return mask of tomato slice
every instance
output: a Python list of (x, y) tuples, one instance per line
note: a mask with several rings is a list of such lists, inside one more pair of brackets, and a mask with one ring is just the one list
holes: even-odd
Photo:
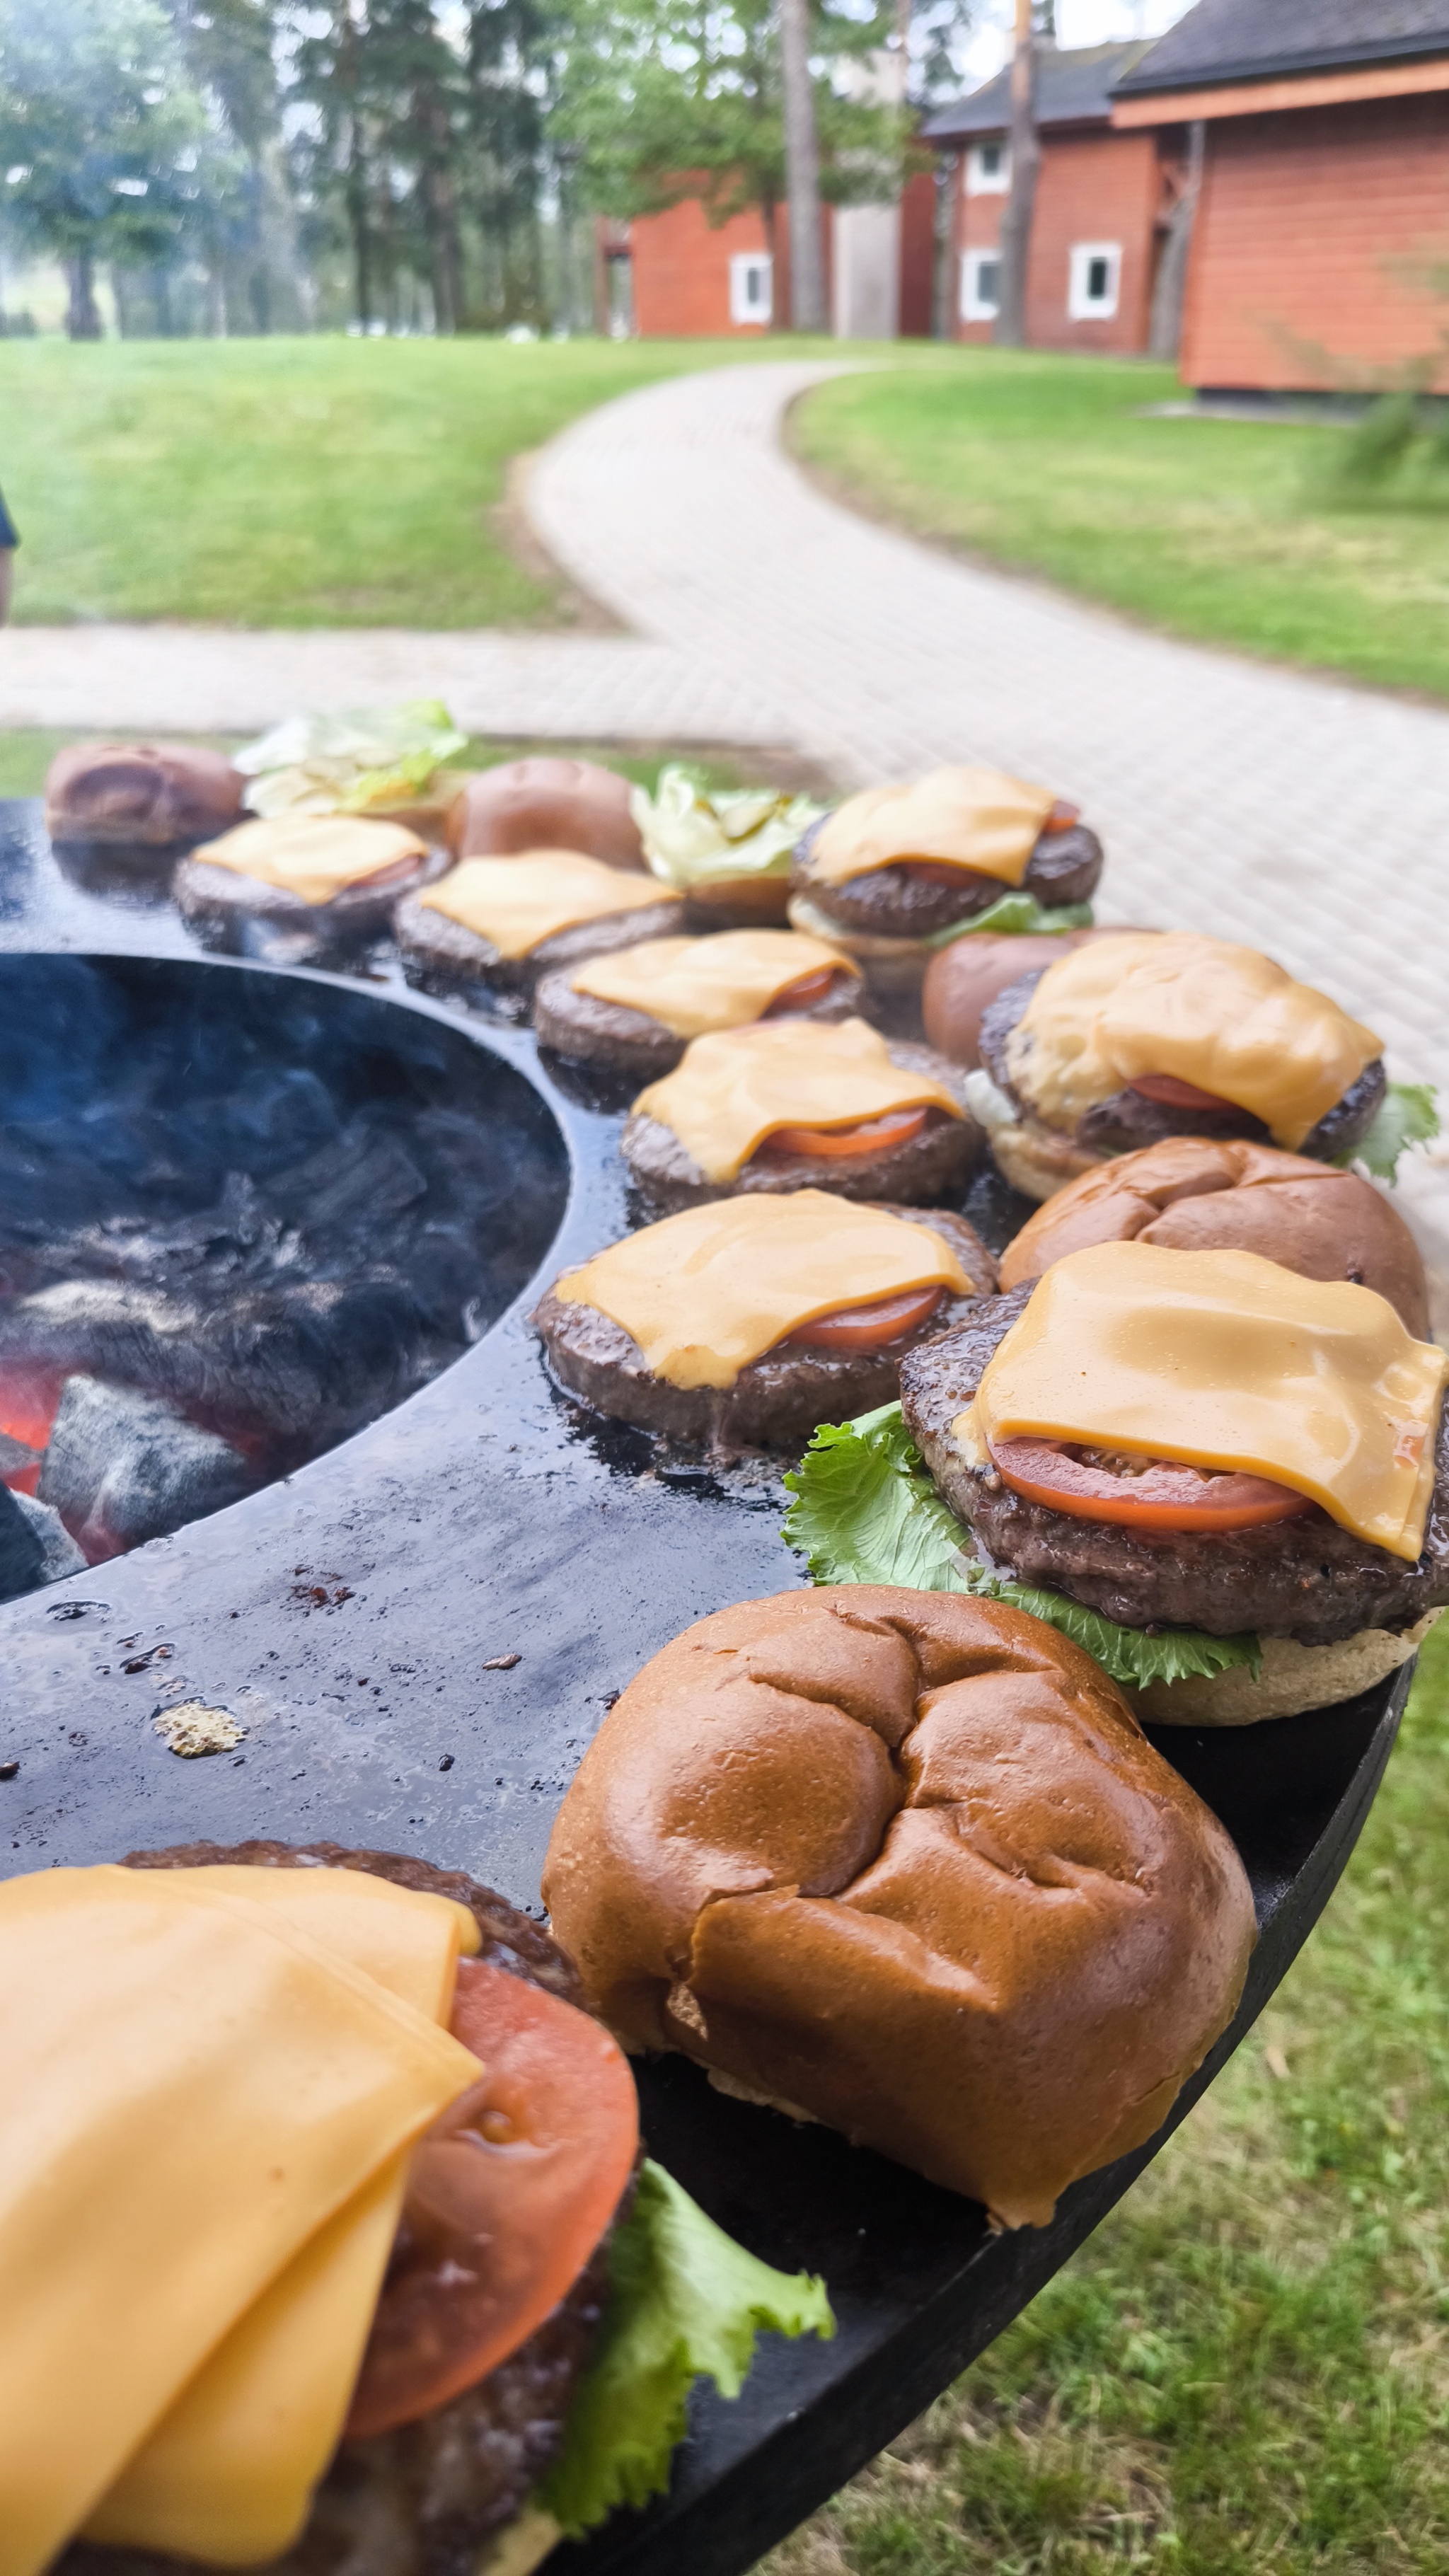
[(1016, 1493), (1066, 1515), (1098, 1522), (1168, 1531), (1228, 1531), (1295, 1519), (1316, 1508), (1311, 1499), (1272, 1481), (1246, 1473), (1205, 1470), (1173, 1462), (1151, 1461), (1118, 1473), (1072, 1451), (1077, 1444), (1017, 1436), (990, 1444), (992, 1460), (1005, 1483)]
[(793, 1014), (810, 1008), (827, 997), (837, 980), (840, 970), (833, 966), (825, 966), (804, 974), (775, 995), (761, 1016), (766, 1019)]
[(774, 1130), (756, 1149), (757, 1156), (773, 1160), (800, 1157), (834, 1159), (862, 1158), (912, 1141), (925, 1127), (929, 1113), (925, 1108), (893, 1112), (854, 1126), (831, 1129), (789, 1126)]
[(615, 2040), (586, 2013), (486, 1962), (461, 1960), (450, 2029), (483, 2062), (481, 2077), (448, 2107), (413, 2151), (403, 2214), (346, 2427), (349, 2437), (373, 2435), (415, 2420), (479, 2381), (528, 2339), (577, 2279), (614, 2215), (638, 2153), (638, 2108), (633, 2076)]
[(1171, 1075), (1149, 1073), (1133, 1078), (1127, 1087), (1150, 1101), (1173, 1108), (1218, 1111), (1233, 1109), (1236, 1105), (1185, 1080)]
[[(7, 1373), (0, 1381), (0, 1431), (36, 1452), (43, 1452), (48, 1444), (63, 1382), (59, 1374)], [(18, 1467), (0, 1475), (0, 1480), (15, 1490), (33, 1494), (40, 1472), (39, 1456), (32, 1465)]]
[(785, 1343), (830, 1351), (865, 1352), (889, 1346), (928, 1320), (946, 1292), (939, 1286), (930, 1286), (813, 1319), (785, 1336)]

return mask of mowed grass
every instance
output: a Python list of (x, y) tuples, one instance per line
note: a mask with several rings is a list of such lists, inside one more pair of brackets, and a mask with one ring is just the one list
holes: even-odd
[(13, 613), (19, 622), (162, 618), (268, 627), (374, 625), (427, 628), (568, 623), (571, 603), (543, 560), (499, 524), (510, 460), (539, 446), (580, 413), (674, 372), (798, 348), (791, 342), (510, 343), (486, 339), (398, 341), (300, 337), (242, 341), (122, 342), (0, 341), (0, 480), (21, 535)]
[(770, 2576), (1190, 2576), (1435, 2576), (1449, 2567), (1449, 2071), (1449, 1621), (1427, 1645), (1400, 1743), (1361, 1843), (1324, 1919), (1257, 2030), (1118, 2211), (964, 2379), (830, 2506), (763, 2563)]
[(850, 498), (922, 535), (1039, 576), (1181, 635), (1427, 693), (1449, 696), (1449, 471), (1338, 507), (1333, 482), (1347, 442), (1343, 428), (1140, 416), (1147, 406), (1183, 396), (1173, 370), (1152, 364), (970, 349), (935, 365), (839, 379), (812, 392), (791, 415), (795, 451)]

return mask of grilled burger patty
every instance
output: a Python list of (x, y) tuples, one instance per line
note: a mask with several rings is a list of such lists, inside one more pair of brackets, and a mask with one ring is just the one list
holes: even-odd
[[(1085, 1112), (1075, 1131), (1075, 1142), (1102, 1155), (1133, 1151), (1181, 1134), (1217, 1139), (1240, 1138), (1265, 1144), (1274, 1142), (1267, 1127), (1250, 1112), (1229, 1104), (1218, 1110), (1175, 1107), (1150, 1100), (1128, 1086)], [(1368, 1131), (1385, 1094), (1387, 1076), (1381, 1059), (1372, 1062), (1294, 1150), (1307, 1157), (1325, 1161), (1350, 1151)], [(988, 1004), (981, 1018), (979, 1041), (981, 1059), (996, 1086), (1015, 1104), (1024, 1119), (1044, 1125), (1039, 1114), (1014, 1087), (1006, 1070), (1006, 1044), (1047, 968), (1042, 967), (1019, 978)]]
[[(894, 1399), (901, 1354), (974, 1311), (973, 1301), (947, 1295), (931, 1317), (911, 1334), (878, 1352), (833, 1353), (800, 1345), (781, 1345), (743, 1368), (732, 1387), (681, 1389), (651, 1372), (636, 1342), (620, 1325), (594, 1307), (563, 1302), (549, 1289), (531, 1319), (544, 1344), (552, 1371), (561, 1386), (600, 1412), (669, 1437), (727, 1450), (797, 1446), (822, 1422), (840, 1422)], [(995, 1287), (995, 1263), (971, 1227), (959, 1216), (932, 1211), (930, 1222), (959, 1256), (967, 1275), (985, 1291)], [(909, 1220), (921, 1211), (898, 1205), (881, 1211)]]
[(306, 937), (319, 947), (375, 936), (386, 929), (395, 904), (441, 873), (443, 862), (436, 854), (422, 853), (375, 878), (341, 888), (328, 902), (314, 905), (295, 892), (214, 863), (199, 855), (182, 860), (173, 880), (172, 893), (182, 915), (201, 938), (223, 943), (242, 940), (249, 925), (259, 922)]
[[(681, 1061), (688, 1042), (647, 1013), (574, 990), (568, 969), (556, 969), (541, 979), (535, 996), (533, 1025), (540, 1044), (570, 1058), (608, 1070), (647, 1078), (669, 1072)], [(861, 980), (857, 975), (840, 973), (835, 988), (805, 1009), (785, 1015), (822, 1022), (839, 1022), (860, 1012)]]
[[(415, 2424), (341, 2446), (321, 2485), (303, 2537), (258, 2576), (475, 2576), (487, 2541), (517, 2516), (557, 2452), (575, 2386), (587, 2361), (607, 2292), (607, 2232), (585, 2270), (542, 2326), (488, 2377)], [(581, 1986), (571, 1963), (543, 1930), (464, 1872), (439, 1870), (408, 1856), (349, 1849), (328, 1841), (301, 1846), (258, 1839), (233, 1847), (202, 1843), (128, 1855), (126, 1867), (181, 1868), (224, 1863), (283, 1868), (323, 1865), (364, 1870), (404, 1887), (448, 1897), (468, 1907), (480, 1927), (482, 1959), (583, 2009)], [(152, 2551), (105, 2547), (79, 2540), (58, 2561), (55, 2576), (201, 2576), (201, 2562)]]
[(940, 1081), (967, 1112), (959, 1120), (933, 1111), (924, 1129), (908, 1142), (857, 1157), (803, 1156), (777, 1159), (757, 1153), (731, 1181), (710, 1183), (674, 1131), (648, 1114), (630, 1113), (619, 1148), (633, 1178), (659, 1216), (748, 1192), (779, 1194), (814, 1187), (851, 1200), (891, 1200), (918, 1207), (960, 1192), (981, 1150), (982, 1134), (966, 1107), (966, 1073), (927, 1047), (888, 1040), (891, 1063), (908, 1072), (927, 1074)]
[(1033, 1282), (970, 1307), (955, 1327), (908, 1354), (900, 1369), (900, 1392), (905, 1419), (939, 1490), (994, 1563), (1025, 1581), (1060, 1591), (1128, 1627), (1188, 1626), (1221, 1636), (1245, 1633), (1292, 1637), (1305, 1646), (1333, 1645), (1369, 1627), (1401, 1631), (1449, 1599), (1449, 1404), (1438, 1430), (1435, 1485), (1421, 1557), (1413, 1566), (1340, 1527), (1319, 1511), (1298, 1520), (1222, 1533), (1172, 1532), (1154, 1540), (1125, 1528), (1068, 1516), (1014, 1494), (992, 1467), (969, 1467), (952, 1438), (951, 1423), (970, 1403), (993, 1351), (1025, 1308)]
[(837, 884), (823, 885), (811, 873), (809, 862), (816, 838), (829, 817), (825, 815), (803, 837), (792, 856), (791, 893), (806, 896), (813, 906), (843, 929), (876, 935), (921, 938), (975, 916), (1005, 895), (1017, 891), (1031, 894), (1046, 908), (1086, 902), (1098, 883), (1104, 861), (1098, 835), (1080, 823), (1041, 834), (1029, 859), (1020, 889), (969, 869), (954, 872), (954, 882), (915, 875), (910, 862), (896, 862)]
[[(393, 932), (405, 962), (446, 982), (481, 981), (516, 992), (530, 992), (540, 976), (551, 969), (566, 967), (586, 958), (680, 932), (681, 908), (677, 898), (590, 920), (555, 933), (520, 958), (504, 958), (494, 944), (410, 894), (397, 904), (393, 916)], [(620, 874), (626, 887), (637, 887), (638, 874)]]

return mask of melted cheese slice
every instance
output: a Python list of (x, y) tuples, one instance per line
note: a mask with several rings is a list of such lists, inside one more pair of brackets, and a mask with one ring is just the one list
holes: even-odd
[(653, 1373), (679, 1388), (729, 1388), (743, 1369), (799, 1326), (822, 1316), (934, 1283), (968, 1295), (974, 1288), (953, 1251), (935, 1230), (817, 1190), (778, 1196), (743, 1197), (686, 1211), (629, 1236), (557, 1282), (554, 1293), (563, 1303), (591, 1305), (630, 1333)]
[(683, 901), (650, 877), (615, 869), (579, 853), (548, 848), (503, 857), (466, 859), (418, 898), (421, 904), (448, 917), (494, 947), (506, 959), (523, 958), (549, 938), (586, 922)]
[(677, 1070), (641, 1091), (632, 1108), (670, 1128), (709, 1182), (733, 1181), (767, 1135), (785, 1127), (831, 1129), (854, 1126), (901, 1108), (930, 1105), (959, 1120), (964, 1112), (949, 1090), (932, 1076), (896, 1066), (884, 1039), (859, 1018), (832, 1025), (785, 1019), (707, 1035), (693, 1040)]
[(1275, 962), (1248, 948), (1192, 933), (1125, 933), (1090, 941), (1049, 966), (1006, 1044), (1007, 1071), (1014, 1088), (1048, 1125), (1072, 1131), (1085, 1111), (1144, 1073), (1167, 1074), (1186, 1080), (1262, 1119), (1275, 1143), (1292, 1151), (1383, 1051), (1379, 1038), (1315, 989), (1296, 982)]
[(587, 961), (570, 976), (572, 990), (643, 1013), (678, 1037), (687, 1038), (755, 1022), (794, 982), (828, 968), (858, 974), (850, 959), (820, 939), (779, 929), (739, 929), (710, 937), (654, 940)]
[(808, 872), (817, 882), (834, 885), (890, 864), (915, 859), (954, 866), (1019, 887), (1044, 824), (1056, 802), (1055, 794), (983, 766), (957, 765), (938, 768), (916, 782), (867, 789), (846, 800), (826, 821), (814, 842)]
[(1304, 1279), (1250, 1252), (1190, 1252), (1131, 1241), (1093, 1246), (1068, 1256), (1049, 1269), (987, 1366), (971, 1408), (952, 1427), (966, 1455), (983, 1464), (990, 1442), (1020, 1434), (1068, 1440), (1197, 1466), (1254, 1473), (1311, 1497), (1343, 1528), (1401, 1558), (1417, 1560), (1434, 1483), (1436, 1434), (1449, 1356), (1411, 1337), (1387, 1300), (1360, 1285)]
[(325, 905), (343, 891), (397, 868), (405, 860), (426, 856), (426, 843), (402, 824), (354, 816), (293, 814), (247, 821), (205, 845), (197, 855), (207, 864), (221, 867), (293, 894), (310, 905)]
[(0, 2147), (0, 2576), (40, 2576), (226, 2335), (305, 2246), (389, 2167), (476, 2072), (476, 2059), (430, 2020), (283, 1919), (280, 1910), (185, 1883), (201, 1874), (100, 1869), (44, 1873), (0, 1885), (0, 2058), (6, 2077)]
[[(85, 2528), (87, 2538), (230, 2565), (253, 2565), (285, 2550), (305, 2522), (311, 2494), (338, 2441), (401, 2211), (407, 2155), (395, 2159), (316, 2235), (234, 2328), (121, 2475)], [(222, 1865), (187, 1873), (194, 1886), (225, 1892), (275, 1915), (366, 1974), (431, 2022), (447, 2022), (459, 1958), (480, 1948), (477, 1922), (468, 1910), (434, 1894), (405, 1890), (365, 1873), (336, 1868), (272, 1869)]]

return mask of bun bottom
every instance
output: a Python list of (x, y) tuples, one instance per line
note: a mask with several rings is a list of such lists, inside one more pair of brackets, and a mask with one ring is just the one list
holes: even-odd
[(927, 967), (937, 951), (924, 939), (846, 929), (805, 894), (791, 894), (787, 907), (790, 927), (829, 942), (859, 966), (872, 990), (884, 1001), (919, 997)]
[(1370, 1627), (1335, 1645), (1309, 1648), (1290, 1638), (1262, 1638), (1262, 1669), (1256, 1681), (1246, 1668), (1233, 1668), (1214, 1677), (1192, 1676), (1174, 1683), (1156, 1682), (1126, 1694), (1141, 1719), (1155, 1725), (1239, 1727), (1337, 1705), (1376, 1685), (1411, 1659), (1442, 1612), (1435, 1608), (1402, 1634)]

